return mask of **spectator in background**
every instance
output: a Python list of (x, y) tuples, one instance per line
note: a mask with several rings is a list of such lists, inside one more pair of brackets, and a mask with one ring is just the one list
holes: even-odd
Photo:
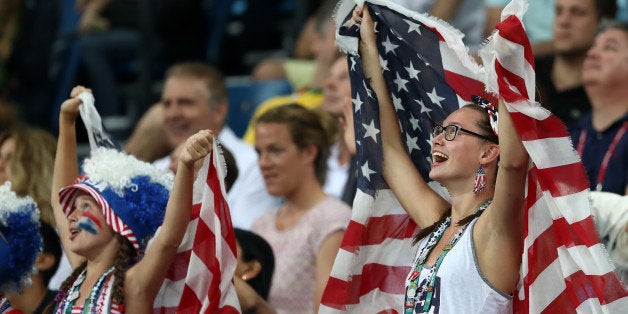
[(584, 60), (582, 71), (582, 79), (583, 85), (592, 107), (591, 113), (580, 119), (576, 128), (571, 131), (572, 140), (581, 157), (589, 178), (591, 190), (612, 192), (621, 195), (628, 195), (628, 133), (628, 90), (624, 87), (628, 79), (628, 24), (617, 22), (609, 22), (604, 24), (595, 38), (594, 44), (588, 51)]
[[(126, 151), (134, 155), (143, 153), (136, 148), (145, 147), (144, 141), (154, 142), (161, 133), (155, 133), (154, 128), (163, 128), (167, 142), (171, 147), (176, 147), (197, 131), (205, 129), (213, 130), (222, 145), (232, 152), (239, 168), (240, 175), (227, 196), (234, 226), (247, 229), (256, 217), (279, 204), (279, 199), (270, 196), (265, 188), (257, 162), (257, 156), (252, 146), (240, 140), (226, 124), (228, 109), (228, 99), (224, 77), (216, 68), (200, 62), (186, 62), (173, 65), (168, 69), (160, 103), (155, 105), (160, 108), (152, 108), (148, 111), (152, 116), (134, 132), (125, 146)], [(167, 169), (171, 160), (170, 156), (153, 161), (158, 168)]]
[(614, 18), (617, 8), (614, 0), (556, 0), (556, 16), (554, 20), (554, 54), (549, 56), (535, 59), (536, 69), (536, 79), (540, 102), (566, 124), (568, 129), (574, 128), (577, 120), (591, 110), (591, 106), (582, 86), (582, 65), (587, 53), (593, 42), (597, 28), (604, 19)]
[(10, 183), (0, 184), (0, 257), (0, 303), (0, 311), (8, 313), (13, 309), (4, 297), (5, 294), (18, 293), (28, 284), (28, 278), (42, 245), (42, 240), (39, 231), (39, 212), (35, 203), (30, 197), (18, 197), (10, 188)]
[[(103, 117), (121, 114), (123, 108), (120, 103), (118, 86), (124, 74), (135, 73), (130, 65), (132, 61), (138, 59), (140, 48), (139, 11), (139, 0), (76, 0), (75, 5), (78, 12), (78, 21), (73, 29), (61, 34), (55, 44), (66, 52), (57, 54), (52, 75), (58, 83), (56, 90), (56, 97), (53, 104), (57, 106), (66, 98), (73, 86), (80, 82), (93, 87), (96, 107)], [(71, 11), (66, 7), (65, 12)]]
[(325, 194), (322, 188), (326, 171), (326, 162), (332, 140), (322, 119), (334, 119), (325, 112), (307, 109), (297, 104), (292, 104), (271, 109), (258, 118), (256, 124), (255, 147), (259, 155), (259, 164), (269, 193), (284, 198), (285, 202), (282, 206), (264, 214), (253, 223), (251, 230), (262, 236), (271, 246), (275, 255), (276, 267), (269, 298), (270, 304), (280, 313), (311, 313), (317, 310), (345, 229), (346, 229), (351, 215), (350, 208), (344, 203)]
[(59, 20), (59, 13), (61, 0), (1, 0), (0, 5), (0, 98), (9, 99), (16, 101), (20, 117), (30, 124), (49, 129), (49, 121), (51, 109), (50, 99), (53, 93), (53, 85), (49, 76), (50, 62), (53, 43), (57, 35)]
[(591, 103), (591, 112), (579, 120), (576, 128), (571, 131), (571, 136), (573, 143), (581, 157), (591, 185), (591, 190), (612, 192), (621, 195), (628, 194), (628, 124), (628, 90), (624, 87), (628, 79), (628, 27), (625, 23), (613, 22), (608, 22), (603, 24), (585, 58), (582, 70), (582, 83)]
[(594, 218), (595, 226), (603, 244), (606, 246), (610, 256), (616, 267), (616, 271), (624, 285), (628, 287), (628, 195), (619, 195), (613, 193), (592, 191), (591, 196), (592, 214)]
[(616, 12), (615, 0), (556, 0), (556, 15), (554, 21), (553, 32), (555, 55), (535, 59), (536, 69), (536, 79), (539, 96), (539, 101), (565, 123), (568, 128), (573, 128), (577, 120), (589, 111), (591, 107), (582, 85), (583, 62), (586, 56), (587, 51), (592, 44), (598, 26), (603, 19), (614, 17)]
[(0, 184), (9, 181), (14, 192), (21, 197), (29, 196), (33, 198), (41, 212), (41, 220), (50, 225), (55, 225), (50, 198), (53, 168), (56, 149), (56, 138), (47, 131), (39, 128), (22, 126), (0, 134)]
[(34, 266), (35, 271), (31, 272), (30, 277), (32, 284), (24, 289), (20, 294), (7, 294), (5, 296), (13, 308), (24, 313), (28, 313), (41, 314), (48, 305), (52, 303), (57, 292), (48, 288), (49, 281), (57, 270), (61, 259), (62, 251), (59, 237), (53, 227), (42, 221), (39, 229), (43, 242), (43, 247), (42, 252), (37, 255)]
[[(234, 228), (237, 244), (237, 253), (238, 263), (235, 270), (234, 279), (237, 283), (240, 279), (250, 286), (260, 298), (267, 302), (271, 286), (274, 271), (275, 263), (274, 255), (271, 246), (260, 236), (250, 231)], [(252, 307), (246, 302), (247, 298), (239, 296), (241, 307), (244, 313), (251, 312), (256, 313), (249, 308), (255, 308), (256, 311), (259, 306), (255, 301)], [(241, 283), (236, 286), (236, 290), (240, 292), (239, 286)]]
[[(50, 200), (53, 168), (56, 149), (56, 138), (44, 129), (22, 126), (0, 133), (0, 185), (6, 181), (11, 182), (11, 188), (18, 195), (23, 197), (28, 195), (36, 202), (40, 212), (40, 218), (42, 222), (51, 226), (56, 226)], [(71, 268), (64, 254), (63, 258), (59, 258), (61, 265), (55, 268), (57, 272), (48, 282), (51, 290), (57, 290), (61, 283), (71, 272)]]
[(480, 48), (483, 41), (487, 20), (485, 0), (459, 0), (455, 1), (445, 0), (393, 0), (392, 2), (399, 4), (408, 9), (414, 11), (421, 13), (426, 13), (442, 20), (446, 21), (465, 35), (463, 41), (469, 49), (471, 53), (475, 53)]
[[(336, 57), (330, 68), (323, 87), (322, 98), (319, 102), (309, 102), (310, 98), (300, 97), (275, 97), (262, 104), (258, 109), (250, 122), (246, 132), (243, 137), (244, 140), (252, 143), (255, 136), (255, 122), (257, 118), (265, 112), (273, 108), (293, 103), (296, 103), (307, 108), (314, 108), (319, 107), (336, 118), (342, 117), (342, 107), (345, 102), (351, 103), (351, 90), (348, 65), (346, 55), (340, 54), (336, 52)], [(323, 187), (325, 192), (330, 195), (343, 200), (348, 204), (352, 203), (354, 194), (351, 187), (348, 189), (344, 188), (348, 185), (354, 186), (356, 179), (354, 175), (354, 166), (352, 157), (343, 141), (336, 140), (332, 146), (327, 165), (327, 171), (326, 180)], [(340, 132), (340, 128), (334, 128), (339, 131), (333, 135), (333, 139), (339, 139)], [(333, 50), (338, 50), (334, 46)]]
[[(555, 13), (555, 4), (556, 0), (536, 0), (528, 2), (528, 8), (523, 17), (523, 23), (535, 57), (540, 57), (552, 54), (554, 50), (553, 43), (553, 34), (552, 30)], [(487, 19), (485, 37), (487, 37), (495, 30), (495, 26), (501, 19), (501, 13), (503, 9), (510, 1), (508, 0), (485, 0), (487, 8)]]
[(298, 91), (303, 88), (308, 89), (314, 89), (320, 91), (323, 87), (328, 76), (330, 68), (336, 57), (338, 50), (335, 46), (335, 25), (332, 19), (332, 16), (337, 0), (324, 0), (304, 26), (303, 34), (300, 36), (306, 37), (311, 49), (313, 55), (311, 59), (271, 59), (263, 61), (254, 68), (252, 72), (252, 76), (254, 80), (288, 79), (294, 91)]
[(15, 108), (8, 102), (4, 101), (0, 99), (0, 133), (10, 129), (16, 125), (17, 121), (17, 114)]

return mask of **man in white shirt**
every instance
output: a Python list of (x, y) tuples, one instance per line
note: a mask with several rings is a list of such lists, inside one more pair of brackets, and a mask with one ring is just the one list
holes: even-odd
[[(235, 159), (240, 174), (226, 197), (230, 208), (233, 226), (248, 230), (251, 223), (266, 210), (278, 207), (280, 200), (269, 195), (266, 190), (257, 161), (257, 155), (252, 146), (240, 140), (226, 124), (228, 109), (228, 99), (226, 85), (223, 75), (216, 69), (206, 64), (198, 62), (174, 64), (167, 72), (160, 102), (154, 113), (157, 121), (161, 120), (166, 138), (172, 147), (176, 147), (190, 136), (202, 129), (213, 130), (223, 146), (230, 150)], [(159, 168), (168, 169), (170, 162), (170, 157), (166, 156), (153, 162)], [(127, 142), (127, 151), (134, 152)]]

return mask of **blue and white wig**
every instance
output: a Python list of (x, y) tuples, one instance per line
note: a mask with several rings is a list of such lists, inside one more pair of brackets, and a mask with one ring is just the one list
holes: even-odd
[(22, 287), (30, 284), (29, 274), (32, 272), (37, 254), (41, 252), (42, 248), (42, 238), (39, 232), (39, 228), (40, 224), (39, 220), (40, 214), (36, 204), (31, 197), (18, 197), (11, 189), (10, 182), (0, 186), (0, 293), (13, 292), (19, 292)]
[(169, 172), (161, 170), (126, 153), (109, 148), (100, 147), (91, 151), (91, 156), (83, 162), (83, 170), (85, 175), (79, 178), (75, 184), (65, 187), (59, 192), (61, 205), (66, 215), (70, 215), (74, 209), (74, 202), (78, 191), (85, 191), (94, 198), (101, 207), (107, 223), (114, 231), (127, 238), (140, 254), (148, 241), (163, 222), (166, 206), (173, 183), (173, 175)]

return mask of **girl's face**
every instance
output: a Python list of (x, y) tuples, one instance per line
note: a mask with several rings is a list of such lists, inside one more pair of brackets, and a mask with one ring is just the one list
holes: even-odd
[[(484, 140), (460, 130), (453, 140), (449, 141), (445, 139), (445, 131), (432, 139), (432, 167), (430, 173), (430, 178), (443, 184), (447, 179), (461, 178), (465, 179), (475, 176), (475, 171), (479, 168), (482, 152), (481, 147), (486, 144)], [(470, 109), (459, 109), (448, 116), (442, 124), (443, 127), (450, 125), (456, 125), (467, 130), (480, 134), (483, 132), (476, 125), (476, 121), (482, 118), (480, 113)]]
[(91, 254), (97, 254), (101, 249), (115, 240), (113, 231), (107, 224), (100, 205), (96, 201), (92, 196), (85, 192), (79, 191), (75, 200), (73, 211), (68, 217), (70, 233), (70, 250), (73, 252), (83, 256), (88, 256)]
[(255, 148), (258, 153), (259, 164), (268, 192), (274, 196), (282, 196), (287, 197), (296, 191), (301, 183), (305, 173), (310, 172), (314, 173), (314, 156), (311, 149), (306, 149), (300, 150), (292, 140), (286, 125), (279, 123), (261, 123), (256, 126), (255, 141)]
[(0, 185), (7, 181), (10, 181), (12, 177), (11, 171), (11, 167), (13, 155), (15, 150), (15, 140), (12, 138), (7, 138), (0, 146)]

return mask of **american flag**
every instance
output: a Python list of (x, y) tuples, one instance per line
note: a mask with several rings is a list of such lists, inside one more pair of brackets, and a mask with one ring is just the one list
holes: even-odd
[[(199, 172), (193, 188), (194, 195), (191, 219), (182, 242), (154, 303), (154, 313), (240, 313), (239, 303), (232, 280), (237, 262), (236, 254), (236, 242), (229, 211), (225, 196), (224, 178), (226, 174), (224, 159), (221, 154), (217, 139), (215, 139), (212, 153), (205, 158), (204, 163)], [(81, 117), (87, 130), (91, 149), (99, 147), (115, 148), (120, 150), (120, 146), (106, 130), (94, 105), (94, 99), (92, 93), (81, 93), (79, 97), (83, 103), (80, 109)]]
[[(573, 176), (583, 171), (578, 159), (567, 158), (573, 166), (565, 168), (556, 162), (559, 153), (571, 156), (573, 149), (564, 126), (555, 118), (535, 104), (529, 112), (544, 111), (549, 120), (542, 122), (518, 113), (512, 114), (517, 124), (535, 128), (533, 135), (526, 132), (522, 138), (527, 141), (533, 137), (543, 140), (526, 142), (527, 150), (549, 150), (530, 153), (532, 161), (527, 198), (526, 250), (523, 255), (522, 279), (515, 303), (516, 312), (537, 312), (583, 308), (597, 301), (609, 311), (626, 302), (626, 292), (614, 275), (594, 230), (586, 198), (588, 191), (585, 177)], [(416, 248), (411, 246), (411, 240), (416, 231), (416, 226), (402, 209), (382, 177), (378, 109), (378, 104), (362, 72), (357, 47), (359, 32), (357, 26), (349, 27), (347, 23), (354, 5), (350, 0), (339, 3), (337, 21), (340, 26), (337, 42), (349, 55), (359, 175), (352, 220), (345, 234), (322, 300), (321, 313), (343, 312), (400, 313), (403, 307), (404, 283)], [(416, 167), (427, 181), (430, 165), (430, 134), (434, 125), (442, 122), (449, 113), (470, 102), (472, 95), (479, 95), (497, 104), (495, 97), (484, 94), (487, 72), (470, 58), (461, 40), (462, 34), (444, 22), (405, 9), (391, 2), (371, 0), (366, 2), (375, 23), (380, 60), (407, 147)], [(529, 62), (525, 69), (533, 74), (514, 71), (510, 65), (501, 64), (510, 71), (499, 71), (502, 86), (506, 80), (534, 87), (533, 63)], [(518, 35), (517, 45), (528, 47), (527, 38), (517, 17), (505, 21), (519, 26), (499, 26)], [(526, 57), (509, 54), (509, 61), (531, 61), (528, 48)], [(523, 14), (523, 0), (514, 0), (516, 8)], [(507, 94), (505, 100), (519, 99)], [(560, 218), (555, 212), (567, 211)], [(575, 192), (573, 199), (564, 196)]]
[(486, 84), (487, 88), (503, 97), (517, 130), (530, 157), (527, 192), (525, 205), (524, 246), (520, 276), (520, 286), (514, 302), (516, 313), (573, 313), (577, 312), (596, 313), (620, 313), (628, 310), (628, 293), (614, 272), (614, 266), (608, 261), (609, 257), (595, 230), (589, 200), (589, 183), (582, 163), (570, 140), (569, 134), (561, 121), (534, 101), (535, 87), (535, 77), (532, 51), (521, 22), (526, 3), (522, 0), (514, 0), (503, 10), (501, 22), (495, 26), (497, 30), (483, 50), (482, 57), (487, 69)]
[(240, 313), (240, 308), (234, 285), (232, 280), (237, 262), (236, 253), (236, 242), (228, 206), (225, 198), (224, 179), (225, 174), (224, 163), (215, 139), (214, 148), (211, 154), (207, 156), (194, 184), (194, 195), (192, 217), (187, 229), (186, 234), (154, 304), (154, 313)]

